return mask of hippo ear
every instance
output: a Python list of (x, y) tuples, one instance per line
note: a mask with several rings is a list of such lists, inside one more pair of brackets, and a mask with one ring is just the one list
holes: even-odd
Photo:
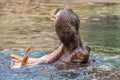
[(58, 8), (56, 9), (54, 14), (57, 14), (59, 11), (63, 9), (64, 8)]

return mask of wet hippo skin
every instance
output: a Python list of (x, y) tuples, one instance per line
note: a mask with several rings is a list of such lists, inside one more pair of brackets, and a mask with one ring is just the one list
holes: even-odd
[(59, 68), (66, 68), (66, 66), (70, 66), (74, 64), (75, 65), (79, 63), (80, 64), (84, 64), (89, 62), (89, 57), (90, 49), (87, 45), (83, 45), (81, 41), (79, 27), (80, 29), (80, 22), (79, 17), (71, 10), (73, 9), (61, 8), (57, 8), (54, 14), (55, 16), (56, 14), (56, 19), (54, 21), (55, 29), (59, 39), (60, 39), (60, 40), (64, 45), (63, 49), (61, 53), (62, 53), (61, 57), (56, 61), (54, 63), (55, 66)]

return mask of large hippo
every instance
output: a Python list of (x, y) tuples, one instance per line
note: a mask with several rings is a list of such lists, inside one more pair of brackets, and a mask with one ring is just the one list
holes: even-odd
[[(61, 44), (54, 52), (44, 56), (40, 58), (29, 58), (30, 53), (30, 49), (28, 49), (28, 51), (26, 53), (25, 57), (21, 59), (21, 62), (17, 61), (14, 62), (13, 66), (22, 65), (22, 66), (27, 65), (36, 65), (45, 63), (54, 65), (56, 67), (59, 69), (70, 68), (78, 67), (82, 65), (85, 65), (89, 63), (89, 59), (90, 49), (87, 45), (83, 45), (81, 41), (80, 32), (79, 27), (80, 29), (80, 22), (79, 18), (76, 14), (76, 13), (73, 12), (72, 9), (64, 8), (57, 8), (54, 14), (51, 14), (52, 18), (53, 22), (54, 20), (54, 25), (56, 33), (58, 37), (61, 42)], [(15, 56), (13, 55), (10, 57), (15, 58)]]

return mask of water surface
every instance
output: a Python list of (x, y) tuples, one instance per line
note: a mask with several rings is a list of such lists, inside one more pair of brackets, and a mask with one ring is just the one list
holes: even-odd
[[(0, 50), (1, 48), (0, 55), (0, 80), (6, 80), (4, 79), (11, 80), (39, 80), (37, 79), (46, 80), (89, 80), (93, 79), (98, 80), (119, 80), (120, 76), (120, 43), (120, 8), (119, 10), (120, 4), (85, 4), (55, 3), (42, 3), (32, 4), (10, 3), (0, 4)], [(91, 54), (90, 58), (95, 59), (97, 64), (89, 66), (85, 68), (81, 68), (77, 70), (71, 69), (73, 70), (57, 70), (52, 66), (48, 65), (44, 65), (25, 67), (17, 69), (11, 69), (10, 66), (10, 60), (9, 55), (13, 53), (18, 53), (16, 54), (23, 55), (24, 53), (26, 48), (31, 47), (34, 49), (31, 55), (31, 57), (40, 57), (44, 55), (53, 51), (59, 46), (60, 42), (57, 37), (57, 36), (53, 27), (53, 23), (50, 19), (50, 13), (53, 13), (54, 11), (57, 7), (65, 7), (72, 8), (78, 15), (81, 21), (80, 31), (82, 40), (83, 43), (89, 45), (91, 48)]]

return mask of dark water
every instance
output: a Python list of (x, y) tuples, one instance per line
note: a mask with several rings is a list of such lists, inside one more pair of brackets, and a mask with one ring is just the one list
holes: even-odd
[[(18, 5), (14, 4), (4, 4), (4, 6), (0, 6), (0, 11), (1, 9), (0, 16), (0, 48), (4, 50), (0, 50), (0, 80), (119, 80), (120, 78), (120, 25), (120, 4), (64, 4), (44, 3), (40, 3), (38, 4), (22, 4), (22, 8)], [(32, 46), (34, 49), (31, 55), (31, 57), (40, 57), (46, 54), (51, 52), (56, 48), (58, 47), (59, 43), (59, 41), (57, 37), (53, 28), (52, 29), (53, 24), (50, 20), (50, 18), (49, 14), (54, 12), (55, 8), (58, 7), (63, 7), (63, 6), (71, 8), (77, 13), (81, 20), (81, 27), (80, 29), (82, 41), (85, 44), (89, 45), (91, 48), (91, 54), (90, 58), (96, 60), (96, 64), (89, 66), (85, 68), (66, 70), (58, 70), (52, 66), (45, 64), (46, 65), (32, 66), (24, 67), (17, 69), (11, 69), (10, 66), (10, 60), (9, 55), (13, 53), (16, 53), (22, 56), (24, 52), (26, 47)]]

